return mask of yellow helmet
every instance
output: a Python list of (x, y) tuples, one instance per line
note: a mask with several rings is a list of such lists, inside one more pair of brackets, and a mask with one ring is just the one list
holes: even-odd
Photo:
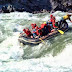
[(46, 24), (46, 22), (43, 23)]

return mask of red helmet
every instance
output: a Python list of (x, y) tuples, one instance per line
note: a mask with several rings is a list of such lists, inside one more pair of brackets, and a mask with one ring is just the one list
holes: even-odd
[(36, 24), (31, 24), (32, 28), (34, 29), (36, 26)]
[(33, 25), (36, 27), (36, 24)]
[(36, 24), (34, 23), (32, 23), (31, 26), (36, 26)]
[(32, 27), (34, 24), (31, 24)]
[(52, 13), (50, 16), (51, 17), (53, 17)]

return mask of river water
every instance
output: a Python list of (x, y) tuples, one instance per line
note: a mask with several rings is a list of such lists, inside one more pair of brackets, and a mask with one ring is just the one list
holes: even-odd
[[(23, 31), (21, 30), (26, 27), (32, 28), (31, 27), (31, 23), (36, 23), (38, 26), (45, 21), (49, 20), (50, 18), (50, 13), (44, 13), (34, 14), (25, 12), (19, 13), (21, 12), (15, 12), (6, 14), (1, 13), (0, 16), (0, 72), (72, 72), (72, 24), (68, 19), (67, 21), (69, 26), (69, 30), (62, 35), (60, 34), (57, 36), (48, 40), (45, 40), (45, 44), (41, 43), (38, 45), (33, 46), (27, 45), (21, 46), (19, 42), (18, 41), (19, 33)], [(63, 15), (64, 16), (66, 14), (65, 12), (57, 11), (56, 12), (52, 14), (56, 17), (56, 21), (59, 21)], [(71, 18), (72, 20), (72, 17)]]

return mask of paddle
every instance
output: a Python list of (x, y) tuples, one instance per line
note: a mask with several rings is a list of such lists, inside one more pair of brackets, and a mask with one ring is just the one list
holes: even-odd
[(58, 33), (59, 31), (62, 35), (63, 34), (65, 33), (61, 30), (58, 30)]
[(40, 37), (39, 39), (45, 44), (44, 39), (43, 41)]

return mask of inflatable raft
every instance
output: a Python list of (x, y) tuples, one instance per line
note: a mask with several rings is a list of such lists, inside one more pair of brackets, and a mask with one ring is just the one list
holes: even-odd
[[(18, 40), (20, 41), (18, 42), (25, 44), (36, 45), (42, 42), (42, 40), (50, 39), (51, 38), (57, 35), (58, 35), (59, 32), (58, 30), (53, 32), (46, 34), (48, 35), (43, 36), (40, 38), (34, 39), (36, 38), (31, 38), (24, 36), (19, 36)], [(68, 24), (67, 23), (63, 23), (62, 26), (61, 24), (59, 30), (65, 31), (64, 32), (68, 30)]]

